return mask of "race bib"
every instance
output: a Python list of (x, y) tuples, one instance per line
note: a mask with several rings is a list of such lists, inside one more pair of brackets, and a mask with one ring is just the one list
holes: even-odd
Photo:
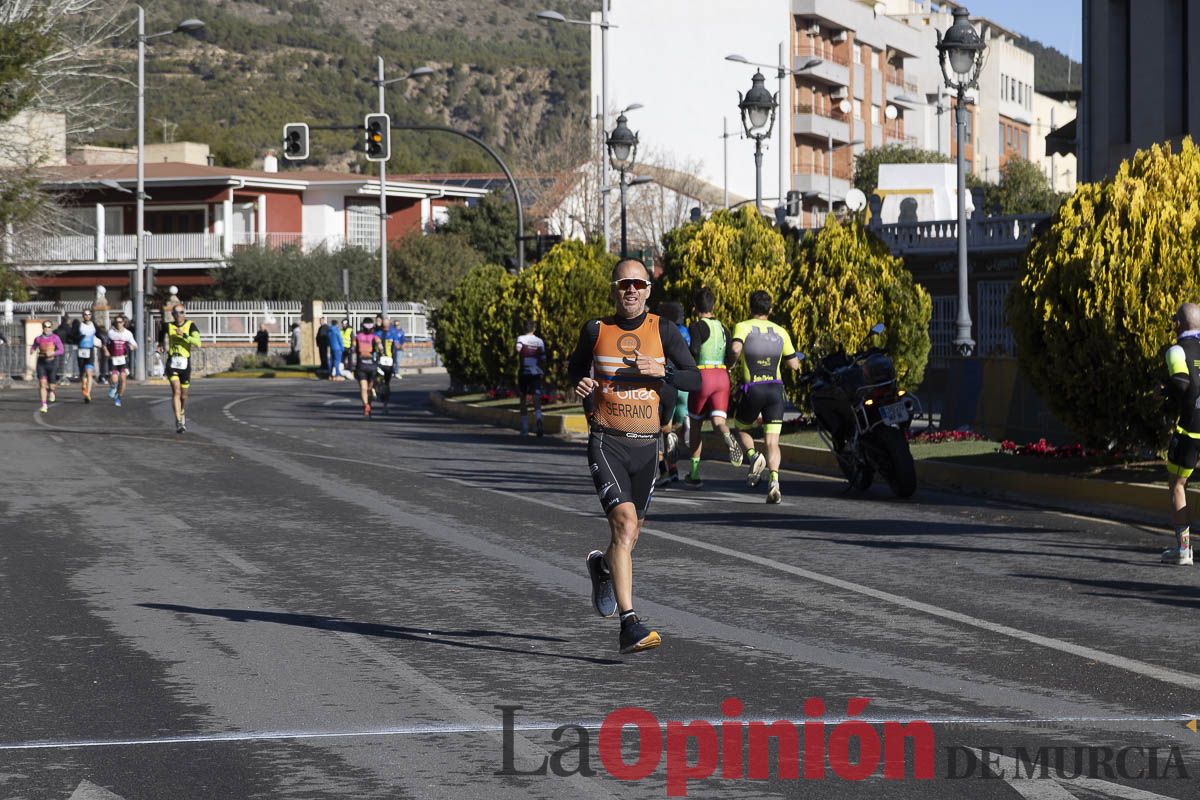
[(390, 367), (393, 365), (393, 358), (386, 356), (381, 356), (378, 360), (379, 366)]
[(189, 357), (177, 355), (170, 358), (169, 366), (173, 369), (180, 370), (184, 370), (188, 369)]
[(90, 359), (92, 354), (92, 348), (79, 348), (77, 352), (78, 358), (83, 359)]
[(126, 356), (121, 355), (119, 356), (111, 356), (111, 362), (112, 366), (122, 366), (126, 364)]

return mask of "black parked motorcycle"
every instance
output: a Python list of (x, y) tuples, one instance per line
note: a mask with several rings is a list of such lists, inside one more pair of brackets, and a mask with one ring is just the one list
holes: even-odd
[[(863, 491), (870, 486), (876, 473), (885, 479), (896, 496), (902, 498), (910, 497), (916, 490), (916, 472), (906, 433), (919, 406), (919, 400), (913, 395), (897, 387), (895, 367), (891, 358), (882, 348), (869, 347), (849, 356), (840, 352), (820, 358), (814, 371), (803, 379), (810, 385), (809, 402), (816, 419), (819, 434), (835, 456), (843, 473), (853, 488)], [(884, 326), (877, 323), (871, 330), (872, 337), (883, 334)]]

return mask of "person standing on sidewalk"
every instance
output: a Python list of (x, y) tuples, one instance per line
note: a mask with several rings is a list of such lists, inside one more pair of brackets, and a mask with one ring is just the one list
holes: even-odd
[(330, 327), (325, 317), (323, 316), (318, 319), (318, 326), (315, 337), (315, 343), (318, 350), (319, 358), (319, 373), (329, 374)]
[(344, 341), (339, 321), (335, 318), (331, 324), (328, 337), (330, 351), (329, 380), (343, 380), (343, 365)]
[(256, 348), (256, 354), (259, 356), (267, 356), (269, 352), (270, 335), (266, 323), (261, 323), (259, 329), (253, 338)]
[(527, 435), (529, 429), (527, 415), (527, 397), (532, 396), (534, 410), (536, 434), (540, 437), (544, 435), (542, 404), (542, 382), (546, 361), (546, 349), (544, 341), (535, 334), (536, 324), (533, 319), (526, 319), (522, 327), (522, 334), (518, 336), (516, 343), (516, 352), (518, 360), (518, 381), (520, 425), (521, 435)]
[(700, 373), (675, 324), (645, 311), (651, 288), (649, 273), (640, 261), (624, 258), (612, 271), (612, 295), (617, 313), (607, 318), (589, 320), (584, 326), (567, 368), (576, 396), (583, 400), (589, 421), (588, 461), (594, 484), (609, 525), (611, 539), (606, 553), (594, 549), (585, 560), (592, 585), (592, 605), (602, 617), (620, 613), (619, 652), (632, 653), (656, 647), (662, 642), (659, 634), (643, 625), (633, 608), (632, 553), (653, 494), (660, 429), (660, 389), (667, 384), (688, 392), (700, 388)]
[(1200, 305), (1185, 302), (1176, 312), (1173, 319), (1177, 342), (1166, 351), (1166, 364), (1170, 378), (1163, 386), (1163, 394), (1176, 404), (1178, 419), (1168, 447), (1166, 464), (1173, 523), (1176, 537), (1175, 546), (1164, 550), (1161, 557), (1162, 562), (1178, 565), (1193, 565), (1193, 555), (1190, 539), (1190, 522), (1187, 497), (1187, 484), (1200, 456)]
[[(772, 306), (772, 299), (767, 292), (761, 290), (750, 293), (749, 304), (752, 317), (735, 325), (730, 346), (732, 357), (740, 360), (742, 381), (735, 419), (738, 434), (751, 467), (747, 482), (750, 487), (757, 486), (765, 466), (769, 471), (767, 502), (773, 504), (782, 502), (778, 474), (781, 458), (779, 443), (785, 405), (781, 366), (785, 363), (793, 370), (800, 370), (800, 360), (788, 332), (768, 319)], [(765, 454), (754, 451), (754, 441), (748, 432), (762, 416)]]
[(709, 288), (700, 288), (693, 296), (693, 306), (697, 317), (689, 327), (691, 351), (701, 371), (701, 390), (690, 394), (688, 400), (688, 413), (692, 423), (690, 434), (691, 466), (684, 484), (695, 489), (701, 486), (700, 465), (702, 450), (702, 431), (704, 419), (709, 419), (714, 429), (720, 433), (727, 446), (731, 465), (740, 466), (743, 461), (743, 451), (727, 425), (730, 396), (730, 383), (726, 362), (729, 338), (725, 327), (714, 317), (715, 297)]
[(39, 412), (48, 413), (48, 404), (56, 401), (55, 387), (58, 376), (58, 366), (65, 350), (61, 337), (54, 332), (51, 321), (42, 322), (42, 333), (34, 339), (29, 352), (37, 353), (36, 374), (39, 383), (40, 405)]

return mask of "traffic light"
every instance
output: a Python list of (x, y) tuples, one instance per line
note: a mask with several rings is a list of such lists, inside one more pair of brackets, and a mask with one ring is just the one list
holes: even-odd
[(284, 139), (283, 156), (286, 160), (299, 161), (307, 159), (309, 155), (309, 129), (307, 123), (291, 123), (284, 126)]
[(387, 161), (390, 157), (390, 117), (385, 112), (365, 115), (364, 127), (366, 134), (365, 148), (367, 161)]
[(802, 196), (800, 192), (796, 191), (788, 191), (786, 194), (786, 199), (787, 215), (793, 217), (800, 217), (802, 210)]

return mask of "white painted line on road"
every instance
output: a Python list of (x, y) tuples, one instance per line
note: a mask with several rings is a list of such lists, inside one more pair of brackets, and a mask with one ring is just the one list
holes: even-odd
[(1197, 688), (1198, 682), (1195, 676), (1122, 656), (981, 619), (859, 584), (790, 565), (771, 559), (655, 529), (644, 527), (641, 531), (666, 540), (687, 545), (762, 566), (809, 580), (869, 597), (936, 617), (1048, 648), (1192, 690)]
[(131, 488), (122, 485), (116, 487), (116, 490), (124, 494), (132, 500), (141, 500), (141, 495)]
[(349, 404), (354, 402), (353, 400), (342, 398), (336, 399), (325, 401), (322, 405), (327, 407), (339, 404)]
[(120, 796), (86, 780), (82, 780), (68, 800), (124, 800)]
[(153, 406), (172, 401), (173, 397), (164, 397), (149, 401), (147, 404)]
[(64, 439), (57, 434), (50, 434), (50, 438), (54, 441), (60, 444), (64, 444)]
[[(1027, 766), (1014, 758), (989, 751), (988, 756), (999, 769), (991, 774), (1002, 774), (1005, 783), (1027, 800), (1077, 800), (1077, 796), (1063, 787), (1070, 786), (1106, 797), (1122, 798), (1122, 800), (1172, 800), (1166, 796), (1127, 786), (1080, 775), (1075, 777), (1059, 777), (1052, 765), (1046, 778), (1031, 776), (1035, 771), (1032, 764)], [(978, 758), (983, 759), (983, 751), (973, 748), (966, 748)]]
[(180, 531), (186, 531), (191, 529), (188, 524), (174, 515), (167, 513), (157, 514), (158, 518), (174, 529)]
[(1108, 525), (1115, 526), (1121, 526), (1127, 524), (1118, 521), (1068, 512), (1052, 510), (1048, 510), (1050, 513), (1069, 518), (1086, 522), (1097, 522)]
[[(84, 749), (91, 748), (267, 741), (293, 739), (324, 739), (488, 733), (501, 733), (504, 729), (500, 723), (484, 723), (449, 725), (406, 725), (369, 729), (330, 731), (317, 730), (257, 731), (238, 733), (197, 734), (119, 739), (91, 739), (0, 743), (0, 751)], [(1181, 715), (1162, 717), (1075, 717), (1018, 719), (1014, 718), (956, 717), (939, 718), (863, 717), (824, 717), (787, 720), (794, 724), (817, 723), (834, 726), (851, 720), (872, 725), (891, 723), (907, 724), (918, 720), (932, 725), (1038, 727), (1050, 725), (1108, 723), (1180, 723), (1193, 717)], [(604, 720), (565, 720), (561, 721), (513, 723), (512, 729), (517, 732), (550, 732), (568, 723), (591, 730), (599, 730)], [(749, 718), (724, 718), (701, 720), (717, 726), (724, 722), (752, 722)], [(1135, 800), (1148, 800), (1158, 795), (1139, 795)], [(384, 654), (386, 658), (406, 667), (403, 663)], [(1105, 784), (1105, 790), (1112, 791), (1111, 785)]]
[(240, 557), (230, 550), (224, 547), (219, 546), (214, 548), (210, 548), (211, 552), (229, 563), (246, 574), (256, 575), (263, 574), (262, 570)]

